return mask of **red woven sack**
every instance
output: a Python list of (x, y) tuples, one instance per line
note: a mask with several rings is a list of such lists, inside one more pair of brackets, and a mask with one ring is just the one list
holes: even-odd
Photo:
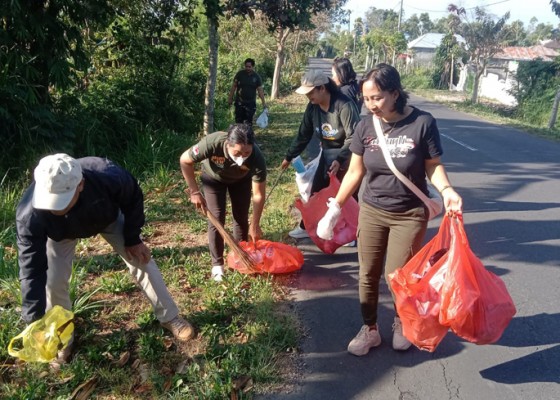
[(328, 208), (326, 203), (330, 197), (335, 197), (341, 184), (335, 176), (331, 176), (329, 186), (312, 195), (306, 204), (300, 199), (296, 200), (295, 205), (300, 211), (305, 225), (305, 229), (314, 243), (326, 254), (332, 254), (340, 247), (356, 239), (358, 220), (359, 206), (356, 200), (352, 197), (348, 199), (342, 208), (340, 217), (333, 230), (333, 238), (330, 240), (325, 240), (318, 237), (316, 231), (318, 223), (325, 214)]
[(442, 288), (440, 322), (445, 325), (450, 327), (455, 334), (471, 342), (478, 344), (486, 344), (496, 342), (499, 338), (517, 311), (504, 283), (498, 276), (487, 270), (470, 248), (461, 218), (455, 218), (452, 223), (453, 242), (449, 254), (449, 267), (448, 276)]
[(251, 258), (255, 261), (255, 270), (253, 271), (246, 269), (233, 251), (229, 251), (226, 261), (229, 268), (235, 269), (242, 273), (248, 274), (255, 273), (263, 273), (280, 274), (289, 273), (301, 269), (304, 262), (304, 257), (300, 250), (295, 247), (282, 243), (265, 240), (258, 240), (256, 243), (243, 241), (239, 243), (240, 247), (248, 253)]
[(437, 235), (433, 238), (401, 268), (389, 275), (389, 282), (395, 298), (397, 311), (402, 323), (404, 336), (416, 346), (421, 349), (433, 352), (444, 337), (448, 331), (448, 327), (442, 325), (439, 321), (439, 317), (441, 302), (440, 296), (441, 288), (447, 274), (450, 242), (451, 242), (449, 217), (444, 216)]

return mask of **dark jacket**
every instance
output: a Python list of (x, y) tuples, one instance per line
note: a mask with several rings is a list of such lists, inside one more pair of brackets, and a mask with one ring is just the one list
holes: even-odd
[(349, 98), (356, 104), (358, 111), (361, 111), (363, 103), (361, 99), (360, 90), (357, 82), (355, 80), (350, 83), (346, 84), (339, 87), (340, 92), (345, 95)]
[(355, 126), (360, 120), (358, 111), (354, 103), (346, 96), (338, 92), (331, 94), (330, 104), (327, 112), (322, 111), (319, 105), (308, 103), (297, 135), (287, 152), (285, 158), (288, 162), (302, 153), (315, 134), (319, 138), (323, 149), (340, 149), (337, 159), (342, 166), (349, 159), (351, 154), (349, 148), (354, 130)]
[(84, 186), (77, 202), (65, 216), (57, 216), (46, 210), (40, 210), (32, 208), (32, 200), (35, 183), (33, 182), (23, 195), (16, 212), (17, 242), (19, 257), (20, 278), (22, 297), (22, 315), (26, 322), (31, 322), (42, 317), (45, 313), (46, 301), (46, 281), (48, 265), (46, 251), (47, 238), (57, 241), (68, 239), (86, 238), (96, 235), (116, 220), (120, 211), (124, 216), (124, 234), (125, 246), (131, 246), (141, 243), (140, 233), (145, 221), (143, 206), (143, 195), (136, 179), (128, 172), (109, 160), (95, 157), (78, 159), (83, 171)]

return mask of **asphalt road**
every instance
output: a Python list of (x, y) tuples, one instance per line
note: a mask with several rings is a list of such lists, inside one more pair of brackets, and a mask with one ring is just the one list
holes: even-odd
[[(322, 399), (433, 400), (453, 399), (532, 400), (560, 399), (560, 313), (558, 305), (560, 254), (560, 144), (514, 129), (493, 124), (413, 96), (410, 103), (431, 113), (437, 118), (445, 153), (442, 158), (453, 184), (464, 200), (464, 220), (471, 247), (487, 268), (504, 279), (517, 308), (516, 315), (500, 340), (492, 345), (476, 346), (449, 333), (433, 354), (413, 348), (406, 352), (394, 352), (391, 347), (393, 306), (387, 286), (383, 281), (379, 313), (382, 345), (361, 358), (346, 353), (346, 346), (361, 327), (357, 287), (358, 271), (356, 248), (342, 248), (333, 255), (322, 254), (308, 239), (299, 242), (305, 256), (305, 264), (294, 282), (294, 299), (307, 333), (301, 345), (303, 370), (291, 392), (267, 395), (266, 399), (286, 400), (290, 399), (317, 400)], [(434, 235), (441, 219), (430, 222), (427, 240)]]

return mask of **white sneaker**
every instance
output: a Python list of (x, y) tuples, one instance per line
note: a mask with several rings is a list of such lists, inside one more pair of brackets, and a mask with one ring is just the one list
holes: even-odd
[(402, 351), (406, 350), (410, 347), (412, 343), (403, 335), (402, 329), (402, 325), (401, 321), (399, 317), (395, 317), (394, 322), (392, 326), (393, 330), (393, 336), (392, 345), (394, 350)]
[(306, 230), (301, 228), (299, 225), (298, 227), (297, 227), (288, 233), (290, 237), (297, 239), (309, 238), (309, 236)]
[(380, 335), (378, 331), (378, 325), (376, 324), (374, 329), (370, 329), (370, 327), (364, 324), (354, 339), (349, 343), (347, 351), (351, 354), (358, 356), (362, 356), (367, 354), (371, 348), (379, 346), (381, 343), (381, 339)]
[(221, 282), (223, 279), (224, 270), (222, 265), (212, 266), (211, 277), (212, 279), (217, 282)]

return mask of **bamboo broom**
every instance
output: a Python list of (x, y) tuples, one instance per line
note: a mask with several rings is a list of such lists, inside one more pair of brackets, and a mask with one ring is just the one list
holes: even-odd
[(243, 267), (251, 272), (257, 272), (254, 261), (246, 251), (242, 248), (239, 245), (235, 240), (223, 226), (220, 222), (208, 209), (204, 208), (205, 215), (208, 219), (216, 228), (223, 238), (227, 244), (234, 252), (241, 263)]

